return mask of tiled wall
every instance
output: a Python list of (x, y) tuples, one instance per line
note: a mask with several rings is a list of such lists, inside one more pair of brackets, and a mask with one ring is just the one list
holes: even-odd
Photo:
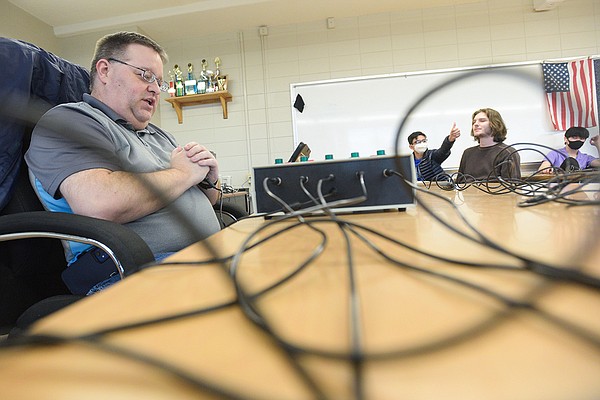
[(221, 176), (231, 176), (234, 186), (244, 185), (252, 166), (273, 164), (274, 158), (287, 158), (293, 149), (292, 117), (290, 84), (294, 83), (347, 77), (563, 58), (600, 55), (600, 0), (566, 0), (555, 11), (533, 12), (533, 0), (485, 0), (473, 4), (335, 19), (335, 29), (327, 29), (325, 21), (269, 27), (267, 36), (260, 37), (257, 29), (209, 37), (187, 38), (174, 42), (164, 43), (171, 60), (168, 70), (176, 63), (184, 66), (191, 61), (198, 70), (201, 58), (206, 58), (213, 70), (216, 55), (222, 59), (221, 71), (229, 76), (229, 89), (233, 96), (233, 102), (229, 103), (229, 119), (223, 119), (220, 105), (207, 105), (184, 108), (184, 124), (178, 124), (175, 113), (166, 102), (162, 102), (161, 126), (174, 133), (179, 142), (198, 141), (215, 151), (220, 162)]

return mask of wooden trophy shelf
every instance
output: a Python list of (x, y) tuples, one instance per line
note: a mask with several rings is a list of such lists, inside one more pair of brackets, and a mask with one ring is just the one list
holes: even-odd
[(188, 95), (177, 97), (171, 97), (164, 99), (170, 103), (175, 110), (178, 118), (178, 123), (182, 125), (183, 119), (183, 114), (182, 109), (186, 106), (199, 105), (203, 104), (216, 103), (220, 102), (223, 110), (223, 118), (228, 119), (227, 105), (232, 99), (232, 95), (227, 91), (217, 91), (212, 93)]

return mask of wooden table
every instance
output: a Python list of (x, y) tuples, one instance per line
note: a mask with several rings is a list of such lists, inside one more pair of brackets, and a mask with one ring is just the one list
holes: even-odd
[[(340, 216), (345, 221), (371, 228), (417, 250), (413, 251), (354, 226), (370, 243), (363, 242), (348, 228), (319, 217), (306, 218), (306, 223), (284, 232), (280, 231), (294, 222), (265, 223), (264, 219), (247, 219), (177, 254), (166, 261), (193, 262), (235, 254), (246, 240), (266, 239), (234, 260), (236, 283), (222, 264), (166, 265), (141, 271), (102, 293), (90, 297), (36, 324), (35, 334), (72, 338), (55, 345), (31, 346), (0, 351), (0, 390), (3, 398), (202, 399), (229, 397), (268, 399), (513, 399), (591, 399), (600, 397), (600, 288), (587, 285), (548, 279), (529, 270), (548, 263), (565, 270), (600, 278), (598, 235), (600, 206), (568, 207), (553, 202), (530, 208), (516, 207), (522, 198), (516, 194), (493, 196), (471, 188), (463, 192), (434, 190), (455, 204), (465, 218), (503, 251), (463, 237), (444, 226), (419, 206), (400, 211)], [(474, 235), (448, 203), (420, 194), (423, 203), (458, 231)], [(320, 256), (286, 281), (322, 244), (323, 236), (328, 239)], [(187, 313), (194, 315), (151, 324), (144, 321)], [(398, 265), (377, 254), (369, 244), (376, 246), (389, 258), (408, 265)], [(236, 287), (246, 302), (236, 302)], [(91, 334), (121, 326), (111, 333)], [(142, 323), (126, 330), (121, 325)], [(441, 258), (459, 260), (457, 265)], [(281, 280), (283, 284), (264, 292)]]

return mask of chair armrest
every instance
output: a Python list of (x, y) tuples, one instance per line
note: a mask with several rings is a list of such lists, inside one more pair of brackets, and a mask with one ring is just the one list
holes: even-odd
[(238, 206), (231, 203), (216, 203), (213, 207), (222, 229), (230, 225), (249, 215), (245, 210)]
[(134, 231), (127, 227), (110, 221), (73, 214), (47, 211), (36, 211), (11, 214), (0, 217), (0, 241), (5, 241), (10, 234), (22, 234), (39, 233), (38, 237), (44, 237), (46, 232), (48, 237), (54, 237), (53, 234), (76, 236), (67, 240), (77, 240), (77, 238), (96, 241), (105, 246), (112, 251), (123, 268), (123, 275), (126, 276), (138, 270), (140, 266), (154, 261), (154, 256), (146, 243)]

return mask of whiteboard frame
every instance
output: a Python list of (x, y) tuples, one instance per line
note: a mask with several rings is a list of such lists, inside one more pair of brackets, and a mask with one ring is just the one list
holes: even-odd
[[(357, 124), (351, 127), (344, 126), (344, 122), (338, 121), (338, 125), (344, 133), (333, 134), (328, 131), (323, 121), (323, 132), (319, 132), (320, 126), (315, 118), (321, 117), (318, 113), (308, 117), (293, 107), (297, 94), (305, 95), (309, 91), (321, 91), (319, 100), (324, 102), (330, 97), (339, 103), (327, 105), (333, 109), (345, 102), (352, 106), (352, 100), (342, 94), (340, 99), (335, 98), (336, 94), (324, 90), (342, 90), (346, 87), (364, 88), (366, 84), (381, 82), (396, 84), (390, 91), (404, 84), (408, 86), (418, 79), (431, 79), (443, 82), (453, 77), (465, 74), (471, 74), (485, 80), (486, 74), (493, 75), (507, 71), (525, 76), (532, 74), (531, 89), (521, 88), (520, 84), (509, 82), (518, 86), (522, 96), (533, 96), (526, 105), (532, 109), (511, 112), (493, 104), (481, 104), (453, 118), (459, 118), (457, 124), (461, 130), (461, 136), (453, 147), (452, 154), (443, 167), (452, 169), (457, 168), (463, 150), (478, 144), (470, 135), (470, 120), (472, 111), (485, 107), (495, 108), (502, 114), (509, 131), (506, 144), (526, 142), (538, 143), (548, 147), (535, 147), (536, 151), (525, 151), (521, 153), (522, 162), (539, 162), (550, 148), (558, 148), (563, 146), (564, 131), (555, 131), (551, 123), (543, 90), (541, 64), (547, 61), (527, 61), (521, 62), (407, 72), (323, 80), (290, 84), (290, 95), (294, 146), (302, 141), (308, 144), (313, 152), (310, 157), (318, 161), (326, 154), (336, 153), (335, 158), (349, 158), (351, 152), (360, 151), (360, 156), (373, 155), (379, 148), (395, 154), (394, 143), (398, 127), (406, 115), (399, 115), (392, 132), (390, 122), (381, 122), (385, 117), (374, 115), (373, 120), (381, 119), (372, 126), (379, 128), (376, 123), (381, 123), (386, 132), (381, 134), (375, 134), (374, 141), (383, 143), (387, 140), (386, 144), (365, 149), (371, 143), (365, 143), (363, 136), (369, 128)], [(438, 148), (445, 136), (449, 133), (452, 123), (452, 117), (438, 124), (418, 125), (403, 131), (400, 139), (399, 154), (410, 154), (406, 138), (412, 130), (421, 130), (427, 134), (431, 148)], [(425, 88), (412, 94), (401, 113), (405, 113), (411, 105), (429, 89)], [(582, 151), (597, 157), (597, 150), (587, 141)], [(598, 58), (598, 55), (548, 61), (546, 62), (562, 62), (584, 58)], [(312, 123), (316, 128), (314, 136), (306, 131), (307, 127), (303, 123), (308, 125)], [(350, 118), (349, 125), (352, 120), (345, 110), (341, 110), (340, 119)], [(589, 128), (591, 137), (598, 134), (598, 126)], [(358, 148), (350, 148), (348, 144), (339, 141), (355, 142)], [(324, 144), (331, 147), (327, 151), (323, 150)], [(394, 94), (384, 93), (384, 98)], [(306, 103), (305, 112), (311, 104)], [(535, 119), (529, 122), (530, 114)], [(456, 87), (449, 90), (461, 90)], [(329, 117), (324, 114), (323, 120)], [(386, 92), (387, 88), (378, 92)], [(314, 117), (315, 121), (308, 120)]]

